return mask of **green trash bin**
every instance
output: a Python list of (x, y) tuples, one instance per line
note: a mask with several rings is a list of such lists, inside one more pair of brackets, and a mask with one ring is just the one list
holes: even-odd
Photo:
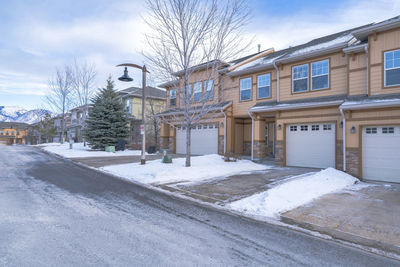
[(115, 153), (115, 146), (106, 146), (105, 149), (106, 152), (111, 152)]

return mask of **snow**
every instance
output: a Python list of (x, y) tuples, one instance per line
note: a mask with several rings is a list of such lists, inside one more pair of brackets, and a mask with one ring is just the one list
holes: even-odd
[(346, 106), (358, 104), (362, 104), (377, 103), (385, 103), (396, 102), (400, 101), (400, 99), (394, 98), (390, 99), (367, 99), (359, 101), (346, 101), (340, 106)]
[(23, 108), (16, 106), (0, 106), (0, 121), (11, 122), (21, 122), (31, 124), (38, 122), (44, 117), (46, 113), (53, 115), (50, 111), (42, 109), (36, 109), (30, 110), (28, 111)]
[(313, 174), (299, 176), (286, 180), (272, 188), (266, 191), (231, 203), (229, 207), (238, 211), (255, 215), (278, 218), (280, 213), (291, 210), (308, 203), (317, 198), (329, 193), (332, 193), (336, 191), (349, 188), (357, 182), (359, 181), (357, 178), (332, 168), (329, 168)]
[(65, 142), (67, 143), (62, 144), (58, 143), (51, 143), (36, 145), (47, 151), (67, 158), (88, 157), (98, 157), (121, 156), (136, 156), (141, 155), (141, 150), (132, 150), (118, 151), (114, 153), (108, 152), (103, 151), (91, 150), (89, 146), (84, 147), (82, 143), (73, 143), (73, 149), (69, 149), (69, 143)]
[(354, 37), (350, 34), (346, 34), (330, 41), (311, 46), (308, 46), (304, 48), (297, 50), (288, 55), (289, 56), (295, 56), (303, 54), (305, 54), (319, 50), (327, 48), (344, 43), (345, 43), (351, 40)]
[(20, 107), (16, 106), (5, 106), (0, 110), (1, 112), (1, 113), (7, 116), (12, 117), (16, 117), (20, 115), (18, 114), (22, 114), (28, 111)]
[(185, 158), (174, 158), (173, 163), (167, 164), (163, 163), (159, 160), (148, 161), (144, 166), (137, 163), (107, 166), (99, 169), (108, 172), (126, 179), (148, 184), (159, 184), (173, 182), (194, 182), (219, 177), (224, 177), (252, 171), (266, 170), (270, 167), (247, 160), (241, 160), (234, 162), (225, 162), (221, 155), (212, 154), (208, 155), (193, 157), (191, 159), (191, 167), (185, 167)]
[[(272, 64), (274, 60), (275, 60), (281, 56), (282, 55), (275, 57), (266, 59), (265, 57), (260, 58), (252, 61), (243, 65), (242, 65), (234, 70), (232, 73), (243, 70), (247, 69), (260, 65), (265, 65)], [(241, 62), (240, 64), (242, 64)]]

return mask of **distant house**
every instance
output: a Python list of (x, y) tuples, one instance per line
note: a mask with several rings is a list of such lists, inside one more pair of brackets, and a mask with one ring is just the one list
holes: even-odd
[[(83, 105), (74, 108), (70, 110), (70, 114), (67, 121), (68, 123), (67, 128), (66, 126), (67, 132), (67, 139), (72, 138), (76, 142), (82, 142), (83, 140), (83, 133), (82, 131), (84, 127), (85, 121), (85, 120), (88, 116), (88, 111), (91, 107), (91, 105)], [(86, 111), (86, 115), (84, 114)]]
[(13, 122), (0, 122), (0, 145), (24, 144), (28, 143), (27, 142), (28, 128), (29, 125), (25, 123)]
[[(166, 108), (166, 91), (164, 90), (148, 86), (146, 89), (146, 109), (145, 113), (146, 117), (146, 146), (159, 146), (159, 124), (155, 120), (154, 115), (165, 110)], [(140, 132), (140, 128), (142, 117), (142, 88), (131, 87), (126, 89), (118, 91), (118, 93), (124, 101), (126, 111), (129, 115), (130, 119), (130, 132), (129, 143), (132, 148), (140, 148), (142, 141), (142, 137)]]

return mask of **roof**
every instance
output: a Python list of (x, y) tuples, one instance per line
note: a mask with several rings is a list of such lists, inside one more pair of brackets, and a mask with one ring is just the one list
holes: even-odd
[[(80, 105), (82, 106), (75, 107), (70, 110), (70, 111), (81, 110), (86, 106), (86, 105)], [(92, 104), (87, 104), (88, 107), (91, 108), (92, 106)]]
[(343, 106), (360, 104), (358, 105), (381, 102), (380, 103), (387, 101), (400, 100), (400, 94), (377, 95), (373, 96), (361, 95), (348, 96), (345, 94), (339, 94), (341, 95), (336, 95), (320, 97), (309, 98), (277, 102), (272, 100), (268, 101), (259, 102), (249, 110), (252, 112), (271, 111), (277, 110), (297, 108), (301, 107), (306, 108), (317, 106), (326, 106), (341, 105)]
[[(145, 88), (146, 92), (146, 98), (158, 99), (165, 100), (166, 98), (166, 91), (162, 89), (160, 89), (153, 87), (149, 86)], [(129, 88), (128, 88), (118, 91), (118, 94), (122, 95), (123, 98), (126, 97), (130, 96), (142, 98), (142, 88), (135, 87), (131, 87)]]
[[(170, 109), (163, 112), (159, 113), (155, 115), (156, 117), (172, 115), (176, 115), (183, 114), (184, 110), (183, 108), (176, 108), (174, 109)], [(224, 101), (217, 104), (213, 104), (210, 110), (217, 110), (224, 109), (228, 107), (232, 104), (232, 101)], [(190, 111), (191, 113), (195, 113), (199, 108), (200, 107), (201, 109), (201, 106), (193, 106)]]
[[(213, 60), (196, 65), (189, 68), (190, 71), (195, 71), (205, 69), (209, 67), (210, 65), (214, 65), (229, 66), (229, 63), (227, 63), (218, 59), (214, 59), (216, 60)], [(174, 73), (172, 75), (179, 76), (183, 74), (183, 70), (181, 70)]]
[(175, 79), (177, 80), (172, 80), (167, 82), (161, 83), (163, 84), (158, 85), (158, 87), (165, 88), (171, 87), (177, 85), (179, 83), (179, 79)]
[(366, 27), (355, 29), (352, 33), (355, 37), (359, 39), (363, 39), (367, 38), (369, 34), (373, 33), (373, 31), (378, 32), (388, 30), (394, 27), (396, 27), (400, 26), (400, 16), (396, 16), (396, 17), (391, 18), (380, 22), (371, 24)]
[(11, 128), (20, 130), (21, 129), (26, 129), (30, 126), (28, 124), (19, 122), (0, 122), (0, 129), (3, 128)]
[(368, 24), (363, 26), (350, 29), (314, 39), (306, 43), (273, 52), (268, 54), (264, 57), (258, 59), (238, 68), (229, 74), (231, 76), (246, 74), (251, 72), (269, 68), (272, 68), (274, 62), (280, 63), (284, 63), (299, 60), (302, 58), (309, 57), (313, 55), (318, 55), (318, 53), (326, 53), (332, 51), (339, 50), (351, 44), (352, 39), (356, 41), (352, 35), (352, 32), (369, 26), (373, 24)]

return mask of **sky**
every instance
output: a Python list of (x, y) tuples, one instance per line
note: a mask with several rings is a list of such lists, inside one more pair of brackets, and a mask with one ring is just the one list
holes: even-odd
[[(56, 68), (71, 63), (75, 60), (95, 64), (97, 70), (96, 87), (104, 87), (110, 73), (116, 82), (116, 89), (122, 89), (132, 86), (140, 86), (140, 70), (131, 70), (130, 74), (135, 80), (129, 84), (120, 82), (116, 79), (122, 75), (122, 69), (114, 67), (118, 64), (127, 62), (141, 65), (146, 63), (141, 53), (146, 46), (144, 37), (147, 27), (143, 21), (147, 12), (144, 0), (15, 0), (2, 3), (0, 10), (0, 106), (16, 105), (27, 109), (40, 108), (49, 108), (44, 101), (44, 97), (48, 91), (48, 82), (54, 73)], [(313, 1), (307, 0), (248, 0), (247, 4), (251, 11), (251, 20), (244, 30), (245, 37), (254, 40), (254, 46), (250, 47), (249, 53), (257, 52), (257, 44), (261, 44), (262, 49), (273, 47), (276, 50), (300, 44), (319, 37), (373, 22), (377, 22), (400, 15), (400, 0), (358, 0)]]

